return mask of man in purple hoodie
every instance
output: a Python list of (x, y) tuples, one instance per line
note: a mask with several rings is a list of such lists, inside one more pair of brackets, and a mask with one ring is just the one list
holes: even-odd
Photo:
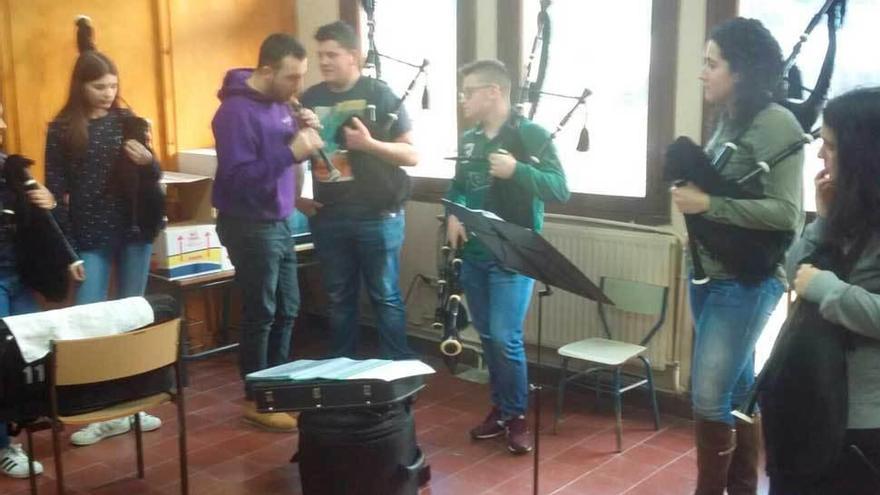
[[(217, 232), (236, 269), (236, 281), (241, 289), (243, 304), (240, 343), (240, 375), (288, 362), (292, 329), (299, 305), (296, 258), (292, 236), (294, 204), (302, 185), (296, 180), (301, 162), (324, 145), (316, 131), (310, 127), (300, 128), (286, 103), (300, 90), (307, 64), (304, 47), (293, 36), (277, 33), (270, 36), (261, 44), (257, 69), (234, 69), (227, 73), (218, 96), (222, 102), (212, 121), (218, 162), (213, 191), (213, 205), (218, 211)], [(246, 403), (243, 416), (244, 422), (271, 431), (290, 431), (296, 428), (296, 419), (285, 413), (257, 413), (251, 392), (246, 385)], [(314, 114), (309, 113), (298, 116), (308, 125), (318, 125)]]

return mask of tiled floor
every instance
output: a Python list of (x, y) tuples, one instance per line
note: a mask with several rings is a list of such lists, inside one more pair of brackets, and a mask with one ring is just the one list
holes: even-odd
[[(540, 493), (568, 495), (581, 494), (682, 495), (692, 493), (695, 483), (695, 457), (690, 423), (677, 418), (663, 417), (661, 431), (654, 431), (648, 411), (624, 407), (624, 453), (615, 453), (614, 420), (607, 403), (598, 409), (584, 397), (572, 394), (556, 435), (552, 434), (552, 391), (544, 393), (544, 429), (541, 435)], [(296, 434), (271, 434), (255, 430), (238, 422), (242, 396), (234, 359), (229, 355), (190, 365), (191, 385), (186, 395), (191, 493), (217, 495), (248, 494), (301, 494), (297, 466), (288, 462), (297, 442)], [(532, 493), (532, 456), (513, 457), (507, 453), (501, 440), (472, 442), (465, 433), (486, 413), (488, 388), (453, 377), (440, 365), (416, 404), (416, 422), (419, 441), (428, 456), (433, 476), (431, 484), (420, 492), (424, 495), (471, 494), (514, 495)], [(168, 404), (156, 411), (166, 424), (158, 431), (145, 434), (146, 479), (135, 479), (134, 435), (118, 436), (89, 447), (77, 448), (65, 442), (64, 461), (68, 494), (170, 495), (179, 493), (176, 410)], [(37, 434), (36, 454), (47, 470), (40, 478), (39, 494), (55, 494), (53, 462), (48, 432)], [(29, 494), (27, 482), (0, 477), (0, 494)]]

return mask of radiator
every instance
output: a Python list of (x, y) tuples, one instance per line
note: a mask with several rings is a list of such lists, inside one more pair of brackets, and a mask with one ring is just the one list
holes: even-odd
[[(547, 222), (543, 236), (597, 285), (601, 276), (617, 277), (669, 287), (666, 322), (649, 343), (648, 356), (654, 368), (661, 370), (675, 359), (675, 303), (680, 265), (681, 247), (677, 237), (656, 232), (628, 231), (605, 227)], [(554, 349), (571, 342), (590, 337), (604, 337), (595, 302), (555, 289), (552, 295), (544, 299), (542, 347)], [(653, 317), (629, 314), (609, 308), (606, 312), (614, 339), (638, 344), (654, 324)], [(527, 343), (537, 344), (537, 309), (538, 297), (535, 293), (526, 322), (525, 337)], [(536, 283), (536, 292), (542, 286)]]

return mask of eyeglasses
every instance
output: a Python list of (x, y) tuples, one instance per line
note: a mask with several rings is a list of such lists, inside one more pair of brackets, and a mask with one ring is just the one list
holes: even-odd
[(471, 87), (463, 88), (462, 91), (458, 93), (459, 100), (466, 100), (471, 98), (475, 92), (481, 89), (489, 88), (494, 84), (484, 84), (480, 85)]

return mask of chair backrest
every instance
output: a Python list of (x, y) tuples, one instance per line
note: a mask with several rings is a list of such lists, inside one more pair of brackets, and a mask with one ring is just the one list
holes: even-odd
[[(641, 282), (603, 276), (600, 280), (600, 288), (607, 297), (614, 303), (613, 308), (622, 311), (649, 316), (656, 316), (656, 320), (648, 333), (639, 344), (645, 346), (664, 323), (667, 311), (668, 287)], [(598, 307), (599, 313), (605, 332), (609, 339), (613, 338), (607, 321), (605, 304), (599, 303)]]
[(135, 376), (173, 364), (178, 360), (179, 350), (180, 318), (172, 320), (135, 331), (110, 336), (73, 340), (52, 341), (54, 385), (58, 386), (81, 385)]

